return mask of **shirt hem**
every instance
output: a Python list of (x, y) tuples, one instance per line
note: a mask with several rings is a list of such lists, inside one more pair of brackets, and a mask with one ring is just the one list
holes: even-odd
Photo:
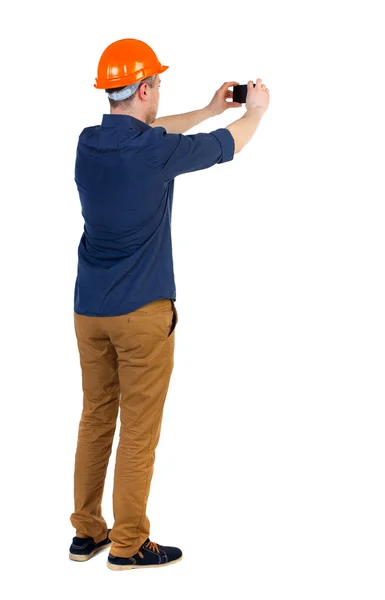
[(116, 312), (106, 314), (105, 312), (101, 313), (85, 311), (83, 311), (74, 307), (74, 313), (81, 316), (100, 317), (106, 317), (121, 316), (133, 312), (146, 305), (157, 300), (164, 299), (171, 299), (176, 301), (176, 294), (164, 295), (163, 295), (144, 301), (133, 303), (128, 303), (128, 309), (121, 312), (116, 313)]

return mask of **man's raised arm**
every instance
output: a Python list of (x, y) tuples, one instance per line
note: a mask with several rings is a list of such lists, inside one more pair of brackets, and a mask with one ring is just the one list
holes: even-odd
[(164, 127), (168, 133), (183, 133), (191, 129), (202, 122), (212, 117), (219, 115), (229, 108), (236, 108), (243, 105), (232, 101), (233, 92), (228, 88), (239, 84), (236, 82), (225, 82), (215, 93), (210, 103), (204, 108), (182, 114), (167, 116), (156, 119), (151, 125), (153, 127)]

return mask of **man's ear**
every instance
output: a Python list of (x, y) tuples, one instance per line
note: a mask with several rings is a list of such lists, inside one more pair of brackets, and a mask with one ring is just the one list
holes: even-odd
[(139, 88), (138, 93), (141, 100), (147, 100), (148, 96), (148, 84), (146, 83), (144, 83), (139, 86)]

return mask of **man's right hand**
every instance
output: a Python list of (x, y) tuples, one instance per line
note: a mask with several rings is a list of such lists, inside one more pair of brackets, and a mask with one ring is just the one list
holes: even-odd
[(252, 80), (248, 82), (248, 88), (246, 100), (246, 112), (239, 120), (227, 126), (234, 139), (235, 147), (235, 153), (238, 153), (248, 143), (255, 133), (258, 125), (269, 105), (270, 97), (269, 91), (265, 84), (262, 84), (262, 81), (259, 77), (254, 88)]
[(264, 111), (266, 111), (269, 105), (270, 97), (269, 91), (265, 84), (262, 84), (262, 81), (259, 77), (254, 88), (253, 81), (249, 81), (248, 85), (246, 101), (246, 110), (252, 110), (258, 108)]

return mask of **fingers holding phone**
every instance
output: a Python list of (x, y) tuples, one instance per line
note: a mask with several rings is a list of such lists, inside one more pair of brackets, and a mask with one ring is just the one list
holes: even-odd
[(254, 108), (262, 108), (264, 111), (268, 109), (270, 98), (270, 93), (266, 85), (262, 83), (262, 79), (258, 78), (255, 83), (250, 80), (247, 85), (234, 85), (233, 90), (233, 102), (246, 103), (246, 109), (250, 110)]

